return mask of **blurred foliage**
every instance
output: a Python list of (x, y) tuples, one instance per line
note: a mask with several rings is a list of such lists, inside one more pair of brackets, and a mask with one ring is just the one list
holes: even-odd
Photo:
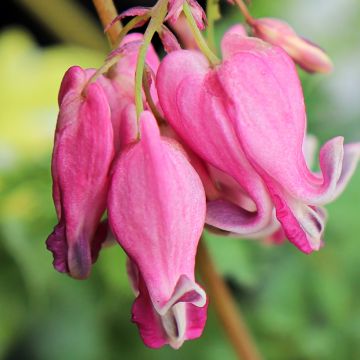
[[(100, 65), (104, 55), (83, 48), (64, 45), (40, 49), (23, 30), (9, 29), (0, 35), (0, 286), (0, 359), (55, 360), (126, 359), (235, 359), (210, 305), (208, 324), (201, 339), (186, 343), (178, 352), (167, 348), (156, 351), (145, 348), (140, 340), (136, 327), (130, 323), (130, 311), (133, 298), (125, 273), (125, 255), (118, 246), (103, 250), (89, 281), (79, 282), (57, 273), (51, 267), (52, 255), (45, 249), (44, 242), (56, 221), (51, 197), (50, 156), (57, 109), (56, 100), (58, 87), (64, 71), (73, 63), (88, 67)], [(260, 242), (231, 239), (207, 234), (206, 240), (220, 270), (226, 278), (248, 321), (250, 327), (265, 358), (278, 360), (285, 359), (360, 359), (360, 254), (358, 240), (360, 232), (360, 172), (358, 172), (342, 197), (328, 207), (330, 216), (325, 238), (326, 246), (318, 253), (306, 256), (289, 244), (273, 247)], [(360, 106), (351, 93), (351, 86), (343, 87), (344, 79), (335, 73), (329, 77), (311, 76), (301, 73), (309, 116), (310, 130), (323, 141), (339, 133), (351, 140), (359, 140), (360, 126)], [(334, 30), (332, 19), (328, 20), (326, 36), (319, 39), (330, 46), (339, 73), (360, 51), (344, 38), (332, 45)], [(272, 2), (253, 0), (253, 14), (260, 16), (291, 16), (294, 7), (311, 10), (312, 3), (308, 1)], [(232, 7), (228, 14), (218, 25), (218, 38), (227, 27), (242, 18)], [(338, 22), (349, 24), (348, 36), (360, 30), (354, 15), (339, 13)], [(325, 2), (324, 7), (339, 4), (337, 0)], [(359, 4), (349, 1), (358, 10)], [(359, 69), (354, 68), (353, 74), (359, 74)]]

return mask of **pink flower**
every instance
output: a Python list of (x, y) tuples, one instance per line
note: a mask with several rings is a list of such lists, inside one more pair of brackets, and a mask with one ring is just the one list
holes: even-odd
[(273, 206), (263, 181), (249, 163), (237, 138), (232, 124), (228, 116), (228, 110), (224, 101), (224, 92), (215, 71), (211, 70), (206, 59), (199, 52), (183, 50), (174, 52), (165, 57), (159, 68), (157, 78), (157, 87), (161, 106), (167, 119), (176, 132), (189, 147), (206, 162), (231, 176), (237, 182), (239, 187), (250, 197), (255, 205), (256, 211), (249, 211), (223, 199), (217, 199), (208, 202), (206, 223), (224, 230), (244, 235), (254, 234), (260, 232), (271, 223), (272, 219)]
[(144, 343), (150, 347), (157, 348), (167, 343), (176, 348), (180, 347), (184, 340), (199, 337), (205, 324), (207, 303), (205, 292), (194, 280), (194, 265), (197, 246), (203, 227), (205, 215), (205, 195), (200, 179), (189, 163), (179, 144), (161, 137), (153, 115), (145, 110), (140, 119), (141, 137), (140, 141), (130, 146), (122, 153), (114, 166), (108, 202), (110, 225), (118, 241), (131, 259), (129, 271), (137, 297), (133, 306), (133, 321), (137, 324)]
[[(293, 62), (281, 48), (274, 47), (257, 39), (247, 38), (233, 30), (223, 38), (222, 46), (224, 62), (212, 69), (202, 54), (192, 51), (179, 51), (169, 54), (160, 65), (157, 77), (157, 85), (160, 103), (167, 119), (179, 135), (195, 152), (212, 165), (230, 175), (256, 204), (256, 212), (244, 212), (243, 217), (235, 216), (235, 209), (221, 202), (208, 203), (207, 222), (223, 229), (238, 226), (249, 233), (260, 230), (269, 224), (272, 206), (269, 202), (269, 194), (276, 209), (276, 213), (288, 239), (306, 253), (320, 249), (324, 229), (325, 215), (319, 206), (330, 202), (342, 192), (355, 169), (360, 153), (360, 144), (343, 145), (343, 137), (338, 137), (325, 144), (320, 151), (320, 173), (312, 173), (306, 165), (303, 151), (306, 123), (306, 115), (301, 86)], [(256, 222), (248, 221), (255, 216)]]
[(53, 190), (53, 197), (59, 222), (54, 231), (47, 239), (47, 248), (53, 252), (54, 260), (54, 267), (61, 272), (68, 272), (73, 278), (83, 279), (89, 275), (92, 263), (96, 258), (102, 242), (106, 234), (103, 226), (99, 226), (101, 217), (105, 210), (109, 180), (108, 172), (114, 154), (113, 141), (113, 133), (110, 116), (110, 108), (104, 92), (99, 83), (93, 83), (84, 89), (89, 76), (85, 71), (78, 67), (71, 67), (64, 76), (59, 95), (60, 110), (57, 123), (52, 162)]
[(252, 24), (254, 35), (271, 44), (282, 47), (292, 58), (295, 62), (305, 70), (311, 72), (327, 73), (333, 70), (333, 65), (329, 57), (321, 48), (297, 35), (295, 31), (285, 22), (277, 19), (267, 18), (253, 20)]

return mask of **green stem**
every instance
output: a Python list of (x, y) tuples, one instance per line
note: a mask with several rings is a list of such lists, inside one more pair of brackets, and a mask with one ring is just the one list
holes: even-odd
[(210, 48), (214, 51), (216, 50), (215, 33), (215, 21), (219, 19), (220, 15), (219, 10), (219, 0), (208, 0), (206, 6), (206, 12), (208, 24), (206, 29), (207, 41), (209, 45)]
[(116, 40), (116, 42), (114, 48), (118, 48), (120, 45), (122, 41), (129, 31), (133, 29), (138, 23), (150, 17), (150, 14), (147, 14), (143, 15), (137, 16), (132, 19), (125, 25), (123, 27)]
[(214, 65), (219, 64), (220, 60), (211, 50), (206, 42), (197, 26), (197, 25), (194, 19), (187, 1), (185, 1), (183, 7), (183, 11), (187, 20), (191, 30), (194, 36), (194, 38), (200, 50), (208, 59), (211, 64)]
[(154, 35), (160, 28), (164, 20), (167, 13), (168, 0), (160, 0), (153, 8), (150, 22), (145, 32), (144, 37), (143, 43), (140, 48), (139, 51), (136, 69), (135, 80), (135, 101), (137, 120), (144, 109), (142, 95), (142, 81), (144, 68), (145, 64), (146, 54), (149, 46)]

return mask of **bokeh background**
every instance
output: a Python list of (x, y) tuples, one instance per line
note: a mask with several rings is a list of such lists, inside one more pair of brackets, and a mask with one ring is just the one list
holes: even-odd
[[(119, 247), (105, 249), (94, 267), (91, 278), (81, 282), (55, 272), (51, 266), (52, 256), (45, 248), (44, 242), (56, 222), (51, 195), (50, 161), (57, 110), (57, 91), (64, 71), (73, 64), (89, 67), (99, 66), (105, 57), (107, 44), (90, 1), (62, 0), (13, 0), (1, 2), (0, 63), (0, 360), (33, 360), (162, 359), (236, 359), (211, 306), (205, 333), (199, 340), (188, 342), (178, 351), (167, 348), (155, 351), (145, 348), (139, 337), (136, 326), (130, 322), (130, 310), (133, 297), (125, 273), (125, 256)], [(275, 247), (259, 241), (236, 240), (208, 235), (206, 240), (219, 269), (223, 274), (242, 310), (259, 347), (266, 359), (317, 359), (360, 359), (360, 171), (358, 171), (342, 197), (328, 207), (329, 219), (325, 237), (326, 245), (319, 253), (306, 256), (289, 244)], [(304, 88), (310, 131), (323, 142), (336, 135), (344, 135), (347, 142), (360, 140), (360, 2), (356, 0), (252, 0), (251, 11), (256, 16), (269, 16), (283, 18), (292, 24), (298, 32), (326, 49), (335, 63), (335, 71), (328, 76), (300, 73)], [(224, 16), (217, 24), (218, 40), (229, 25), (241, 21), (240, 12), (223, 1)], [(146, 2), (118, 0), (118, 10)]]

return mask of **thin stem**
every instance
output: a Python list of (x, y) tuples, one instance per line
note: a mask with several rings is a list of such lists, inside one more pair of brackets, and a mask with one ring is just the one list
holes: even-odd
[(147, 66), (145, 63), (145, 70), (143, 74), (143, 87), (147, 104), (148, 104), (159, 125), (163, 123), (165, 123), (165, 121), (158, 110), (151, 94), (151, 80), (152, 82), (151, 75), (151, 71)]
[(217, 271), (214, 263), (204, 243), (204, 239), (201, 239), (198, 248), (196, 263), (207, 292), (208, 292), (211, 302), (238, 357), (244, 360), (260, 360), (261, 356), (258, 351), (254, 343), (248, 330), (243, 317), (229, 290), (224, 281)]
[[(104, 28), (117, 16), (117, 11), (114, 5), (113, 0), (92, 0), (95, 7), (101, 22)], [(111, 27), (107, 33), (108, 38), (112, 46), (114, 46), (119, 35), (122, 27), (120, 21)]]
[(191, 10), (187, 2), (188, 1), (184, 1), (183, 7), (183, 11), (188, 22), (192, 32), (194, 36), (194, 38), (200, 50), (208, 59), (211, 64), (214, 65), (218, 64), (220, 61), (218, 57), (213, 53), (204, 39), (199, 29), (198, 28), (191, 12)]
[(160, 0), (153, 8), (150, 22), (144, 34), (144, 39), (139, 51), (136, 69), (135, 80), (135, 100), (136, 112), (138, 120), (144, 108), (142, 96), (142, 81), (146, 55), (149, 46), (154, 35), (160, 28), (164, 20), (167, 13), (168, 0)]
[(119, 47), (122, 41), (129, 31), (135, 27), (138, 23), (145, 20), (151, 16), (147, 14), (143, 15), (141, 15), (137, 16), (132, 19), (125, 25), (123, 27), (116, 40), (114, 48), (115, 48)]
[(243, 0), (234, 0), (235, 2), (238, 6), (240, 10), (244, 16), (244, 17), (246, 21), (249, 25), (253, 25), (254, 21), (254, 20), (249, 11), (247, 6)]
[(208, 0), (206, 3), (206, 11), (207, 21), (208, 23), (206, 29), (206, 37), (210, 48), (214, 51), (216, 50), (215, 35), (215, 21), (219, 19), (220, 15), (219, 10), (219, 0)]

